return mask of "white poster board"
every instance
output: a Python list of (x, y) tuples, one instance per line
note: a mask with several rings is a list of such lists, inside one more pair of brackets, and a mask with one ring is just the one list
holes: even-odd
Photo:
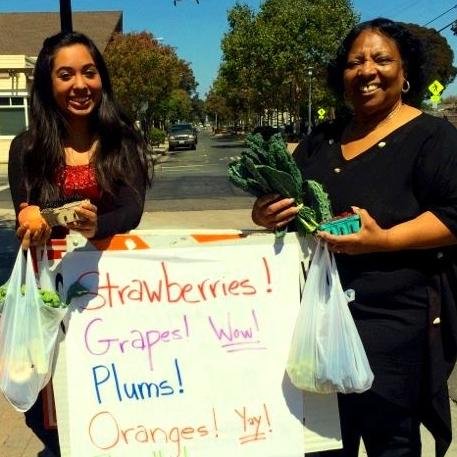
[[(285, 370), (290, 341), (299, 305), (299, 245), (292, 237), (278, 249), (271, 243), (229, 245), (213, 247), (150, 249), (137, 251), (73, 252), (63, 256), (61, 267), (66, 287), (77, 280), (92, 292), (73, 301), (64, 345), (60, 349), (55, 387), (60, 439), (63, 457), (195, 457), (299, 457), (306, 450), (337, 448), (340, 444), (337, 412), (334, 396), (326, 396), (313, 408), (319, 410), (321, 401), (321, 414), (311, 415), (304, 411), (303, 393), (291, 385)], [(320, 427), (326, 430), (325, 438), (316, 431)], [(303, 429), (304, 416), (310, 429)], [(307, 447), (306, 432), (310, 439)]]

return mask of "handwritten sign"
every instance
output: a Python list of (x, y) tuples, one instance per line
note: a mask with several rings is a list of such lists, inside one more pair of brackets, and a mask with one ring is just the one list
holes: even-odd
[[(291, 385), (284, 370), (299, 304), (299, 252), (297, 244), (285, 243), (279, 251), (271, 244), (265, 245), (161, 249), (130, 252), (72, 252), (63, 257), (61, 266), (66, 286), (78, 279), (91, 293), (74, 301), (65, 339), (65, 354), (61, 354), (66, 361), (66, 404), (57, 398), (57, 409), (63, 456), (112, 457), (206, 457), (302, 456), (305, 449), (303, 423), (303, 394)], [(339, 446), (333, 428), (330, 437)]]

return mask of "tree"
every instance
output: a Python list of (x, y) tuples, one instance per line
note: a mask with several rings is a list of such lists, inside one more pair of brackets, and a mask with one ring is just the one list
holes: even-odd
[[(144, 134), (147, 134), (152, 125), (163, 127), (172, 112), (176, 113), (178, 103), (176, 99), (189, 99), (194, 95), (197, 84), (192, 71), (188, 63), (178, 57), (174, 48), (159, 43), (152, 34), (145, 32), (140, 33), (117, 34), (109, 44), (105, 52), (106, 61), (111, 75), (116, 96), (123, 108), (132, 118), (141, 122)], [(184, 102), (181, 102), (179, 110), (184, 111)]]
[[(309, 84), (308, 70), (312, 67), (314, 78), (322, 80), (320, 86), (325, 85), (323, 75), (328, 61), (334, 53), (341, 39), (358, 20), (358, 16), (353, 10), (350, 0), (265, 0), (256, 15), (248, 6), (237, 4), (228, 13), (229, 30), (222, 40), (223, 59), (219, 76), (223, 78), (228, 86), (238, 91), (238, 105), (246, 111), (253, 111), (260, 115), (269, 110), (287, 110), (299, 117), (301, 108), (306, 103)], [(227, 105), (233, 105), (233, 93), (226, 91), (232, 98)], [(323, 90), (316, 90), (313, 95), (320, 95)]]
[[(415, 35), (422, 41), (426, 58), (423, 63), (424, 71), (428, 82), (427, 86), (436, 80), (440, 81), (445, 87), (452, 82), (457, 74), (457, 69), (453, 65), (454, 54), (445, 37), (434, 29), (421, 26), (415, 24), (405, 23), (404, 25)], [(430, 93), (426, 89), (422, 95), (422, 99), (429, 97)]]
[(225, 96), (221, 94), (212, 86), (206, 98), (205, 103), (205, 110), (208, 115), (213, 121), (216, 129), (220, 123), (224, 123), (229, 122), (232, 118), (231, 111), (227, 104), (227, 100)]
[(228, 13), (229, 32), (224, 35), (221, 45), (223, 56), (223, 60), (213, 92), (218, 95), (226, 98), (225, 107), (225, 116), (229, 115), (230, 109), (234, 118), (236, 112), (241, 109), (248, 113), (252, 110), (260, 112), (264, 105), (260, 90), (261, 82), (259, 77), (261, 68), (261, 63), (259, 59), (262, 54), (260, 49), (260, 38), (256, 24), (255, 12), (245, 5), (236, 4)]
[(192, 105), (192, 119), (196, 120), (199, 124), (200, 123), (204, 124), (205, 120), (205, 105), (203, 100), (201, 99), (196, 95), (191, 99)]
[(192, 101), (189, 95), (185, 90), (181, 89), (173, 90), (168, 99), (168, 117), (171, 123), (176, 122), (179, 120), (184, 120), (189, 119), (192, 109)]

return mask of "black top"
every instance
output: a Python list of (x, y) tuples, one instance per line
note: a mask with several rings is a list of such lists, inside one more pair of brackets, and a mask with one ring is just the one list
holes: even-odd
[[(93, 202), (97, 207), (97, 231), (94, 237), (99, 239), (126, 232), (137, 227), (140, 221), (143, 212), (146, 189), (143, 176), (135, 180), (135, 189), (122, 182), (116, 183), (113, 196), (103, 192), (98, 202)], [(32, 192), (28, 193), (25, 185), (24, 166), (25, 145), (27, 140), (27, 131), (14, 139), (10, 147), (8, 169), (9, 183), (14, 206), (17, 214), (20, 203), (26, 202), (43, 207), (43, 202), (36, 201)], [(53, 238), (65, 236), (66, 232), (58, 228), (52, 233)], [(48, 204), (53, 202), (45, 202)]]
[[(344, 159), (341, 149), (341, 137), (344, 125), (336, 123), (323, 125), (297, 147), (295, 156), (305, 179), (313, 179), (322, 183), (329, 194), (334, 214), (339, 214), (355, 206), (366, 209), (382, 228), (388, 228), (413, 218), (426, 211), (432, 212), (457, 236), (457, 130), (447, 121), (426, 114), (422, 114), (396, 130), (365, 152), (350, 160)], [(439, 316), (440, 309), (430, 312), (430, 290), (440, 293), (437, 280), (443, 269), (442, 259), (449, 256), (451, 249), (410, 250), (400, 252), (360, 255), (336, 255), (337, 263), (343, 288), (355, 289), (355, 301), (349, 304), (375, 376), (372, 391), (401, 406), (417, 410), (423, 407), (423, 396), (430, 393), (430, 380), (428, 374), (430, 355), (430, 328), (435, 317)], [(445, 387), (444, 375), (435, 382), (434, 393)]]

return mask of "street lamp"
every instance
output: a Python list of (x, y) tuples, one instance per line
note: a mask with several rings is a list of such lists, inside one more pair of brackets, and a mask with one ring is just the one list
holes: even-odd
[(309, 79), (308, 101), (308, 123), (307, 134), (309, 135), (311, 132), (312, 127), (311, 126), (311, 117), (312, 103), (311, 99), (312, 87), (312, 77), (313, 73), (312, 71), (312, 67), (308, 67), (308, 72), (307, 72)]

